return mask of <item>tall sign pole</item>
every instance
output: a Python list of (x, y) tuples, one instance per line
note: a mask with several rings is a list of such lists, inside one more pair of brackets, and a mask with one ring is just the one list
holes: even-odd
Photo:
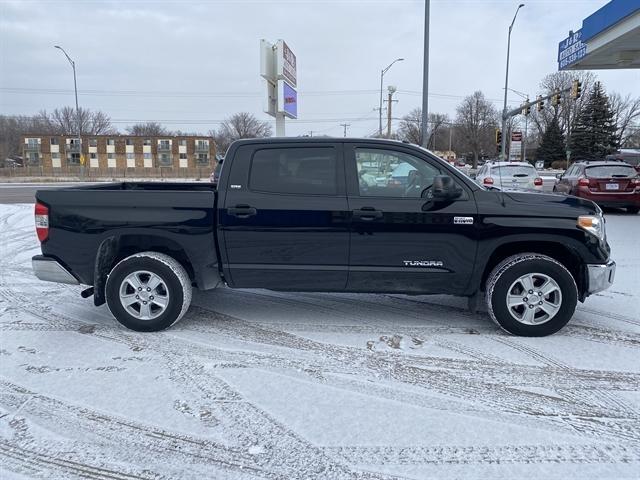
[(429, 65), (429, 39), (430, 5), (430, 0), (425, 0), (425, 12), (424, 35), (424, 51), (423, 68), (422, 117), (422, 146), (427, 149), (428, 139), (428, 87)]
[(278, 40), (276, 44), (272, 44), (263, 39), (260, 46), (261, 56), (260, 74), (265, 79), (266, 95), (266, 100), (264, 111), (276, 119), (276, 136), (285, 136), (285, 118), (297, 119), (297, 60), (295, 54), (283, 40)]

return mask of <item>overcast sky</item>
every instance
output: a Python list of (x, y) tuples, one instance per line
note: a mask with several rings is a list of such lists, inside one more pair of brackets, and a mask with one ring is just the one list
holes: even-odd
[[(405, 57), (385, 75), (385, 85), (397, 86), (393, 115), (398, 118), (421, 104), (424, 13), (424, 0), (351, 0), (121, 1), (79, 0), (56, 1), (0, 1), (0, 114), (30, 114), (73, 103), (73, 79), (70, 65), (54, 45), (62, 45), (76, 62), (81, 106), (106, 112), (119, 129), (137, 121), (156, 120), (175, 130), (206, 132), (235, 111), (248, 111), (267, 121), (273, 119), (262, 112), (264, 91), (259, 72), (259, 39), (284, 39), (298, 57), (299, 120), (287, 120), (287, 135), (306, 133), (342, 135), (341, 123), (350, 123), (348, 135), (359, 136), (375, 133), (381, 69), (398, 57)], [(501, 109), (504, 79), (507, 29), (519, 1), (431, 0), (430, 110), (455, 116), (455, 108), (464, 96), (480, 89)], [(557, 45), (570, 29), (579, 30), (582, 20), (605, 4), (606, 0), (525, 0), (512, 34), (510, 87), (535, 97), (542, 76), (557, 70)], [(640, 70), (597, 71), (607, 90), (640, 96)], [(520, 104), (520, 98), (510, 93), (510, 104)]]

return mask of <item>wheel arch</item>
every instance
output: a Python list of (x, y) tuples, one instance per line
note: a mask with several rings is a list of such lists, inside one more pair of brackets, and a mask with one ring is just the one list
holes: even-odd
[(494, 267), (504, 259), (513, 255), (528, 253), (534, 253), (548, 256), (561, 263), (572, 275), (578, 288), (579, 301), (583, 301), (586, 297), (586, 280), (584, 272), (583, 263), (578, 253), (569, 246), (562, 243), (551, 241), (516, 241), (499, 245), (493, 250), (483, 268), (480, 283), (480, 290), (484, 291), (488, 277)]
[(139, 234), (123, 234), (111, 236), (102, 241), (97, 251), (94, 269), (94, 304), (98, 306), (105, 303), (105, 292), (106, 278), (114, 266), (123, 259), (134, 254), (147, 251), (152, 251), (168, 255), (180, 263), (186, 271), (192, 283), (196, 281), (196, 275), (191, 259), (183, 247), (173, 240), (159, 235)]

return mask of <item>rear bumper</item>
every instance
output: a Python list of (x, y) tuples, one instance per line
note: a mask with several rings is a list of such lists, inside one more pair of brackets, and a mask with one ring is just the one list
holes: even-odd
[(587, 294), (589, 295), (608, 289), (613, 283), (615, 275), (616, 263), (612, 259), (606, 264), (587, 264), (588, 280), (588, 287)]
[(640, 207), (640, 193), (631, 192), (609, 193), (604, 192), (598, 193), (586, 191), (582, 187), (578, 192), (579, 197), (593, 201), (600, 206), (609, 207)]
[(56, 260), (53, 258), (41, 255), (32, 256), (32, 268), (36, 277), (41, 280), (59, 283), (74, 284), (79, 284), (78, 280)]

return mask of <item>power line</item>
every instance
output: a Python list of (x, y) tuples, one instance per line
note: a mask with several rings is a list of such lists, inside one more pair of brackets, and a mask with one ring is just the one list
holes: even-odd
[[(155, 91), (133, 90), (113, 90), (88, 89), (77, 91), (80, 96), (120, 96), (153, 97), (198, 98), (259, 98), (264, 94), (260, 92), (224, 92), (202, 91)], [(37, 94), (60, 95), (73, 95), (74, 91), (65, 89), (18, 87), (0, 87), (0, 91), (12, 94)], [(299, 96), (337, 96), (377, 94), (379, 90), (361, 89), (354, 89), (352, 90), (300, 91)], [(444, 99), (465, 99), (465, 95), (429, 92), (429, 97)], [(413, 96), (421, 96), (423, 92), (412, 90), (397, 90), (398, 94)], [(501, 99), (486, 98), (494, 102), (502, 101)]]

